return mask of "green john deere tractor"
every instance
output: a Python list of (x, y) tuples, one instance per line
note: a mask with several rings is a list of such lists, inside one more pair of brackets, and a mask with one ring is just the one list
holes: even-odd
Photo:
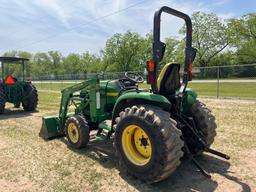
[[(59, 115), (53, 116), (43, 117), (43, 124), (39, 135), (45, 139), (49, 139), (65, 135), (71, 147), (78, 149), (86, 146), (89, 141), (89, 135), (91, 130), (97, 130), (96, 138), (100, 140), (114, 139), (114, 145), (117, 157), (122, 168), (126, 168), (130, 174), (140, 179), (150, 183), (161, 181), (173, 173), (180, 163), (181, 159), (184, 155), (188, 156), (205, 176), (211, 177), (200, 165), (195, 159), (193, 155), (200, 154), (204, 151), (209, 152), (224, 158), (229, 159), (227, 155), (209, 148), (213, 142), (216, 134), (216, 125), (214, 116), (211, 112), (204, 104), (197, 100), (197, 94), (186, 86), (192, 78), (192, 63), (196, 54), (196, 50), (191, 46), (192, 36), (192, 24), (189, 16), (176, 10), (167, 7), (163, 7), (155, 13), (154, 21), (153, 40), (153, 58), (147, 62), (147, 83), (151, 85), (151, 90), (143, 90), (138, 88), (138, 84), (145, 82), (143, 77), (134, 73), (125, 73), (125, 77), (117, 80), (100, 81), (98, 77), (93, 78), (62, 90), (62, 95)], [(160, 41), (160, 20), (162, 12), (176, 16), (185, 20), (187, 28), (186, 33), (186, 39), (185, 60), (182, 81), (180, 81), (180, 65), (175, 63), (170, 63), (165, 65), (158, 75), (159, 63), (164, 55), (166, 45)]]
[[(13, 103), (15, 108), (19, 108), (21, 103), (22, 105), (24, 110), (27, 111), (33, 111), (36, 109), (38, 101), (38, 96), (36, 88), (32, 84), (31, 82), (27, 81), (25, 81), (25, 63), (29, 60), (25, 58), (11, 57), (0, 57), (2, 76), (2, 81), (0, 81), (0, 114), (4, 113), (5, 106), (6, 102)], [(9, 68), (6, 67), (13, 65), (17, 65), (15, 64), (23, 66), (22, 67), (22, 77), (18, 78), (12, 76)]]

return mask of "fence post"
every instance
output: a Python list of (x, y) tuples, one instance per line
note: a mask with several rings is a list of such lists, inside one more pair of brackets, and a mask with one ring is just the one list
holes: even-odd
[(53, 90), (53, 85), (52, 84), (53, 82), (51, 81), (53, 81), (51, 77), (50, 82), (50, 90)]
[(217, 98), (219, 98), (219, 91), (220, 77), (220, 68), (218, 65), (217, 70)]
[(43, 87), (42, 89), (43, 86), (42, 79), (40, 75), (39, 77), (41, 88), (42, 91)]

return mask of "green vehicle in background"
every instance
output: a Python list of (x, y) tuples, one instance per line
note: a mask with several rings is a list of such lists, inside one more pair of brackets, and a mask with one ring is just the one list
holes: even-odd
[[(15, 107), (19, 109), (20, 105), (21, 103), (23, 108), (26, 111), (33, 111), (36, 109), (38, 102), (38, 96), (37, 91), (34, 85), (33, 86), (31, 82), (25, 80), (25, 62), (28, 62), (28, 59), (24, 58), (14, 57), (0, 57), (2, 76), (0, 83), (0, 114), (4, 114), (5, 106), (6, 102), (14, 104)], [(13, 76), (7, 72), (9, 67), (13, 65), (21, 65), (22, 69), (21, 73), (22, 73), (21, 77), (19, 78)]]
[[(138, 85), (144, 82), (143, 77), (135, 73), (126, 73), (123, 78), (115, 80), (101, 81), (98, 76), (62, 90), (62, 94), (59, 114), (55, 116), (49, 116), (43, 117), (43, 122), (41, 130), (39, 134), (43, 139), (50, 139), (62, 136), (66, 136), (69, 146), (76, 149), (84, 147), (88, 144), (91, 130), (97, 130), (96, 139), (103, 140), (113, 139), (117, 158), (120, 164), (120, 171), (126, 170), (132, 175), (144, 181), (151, 183), (160, 181), (172, 174), (180, 163), (180, 159), (186, 154), (195, 164), (205, 176), (210, 177), (208, 173), (204, 171), (197, 161), (195, 160), (194, 155), (201, 154), (204, 150), (224, 158), (229, 159), (227, 155), (211, 149), (210, 146), (213, 142), (216, 135), (216, 125), (214, 116), (211, 112), (204, 104), (197, 100), (197, 94), (192, 90), (187, 87), (188, 81), (192, 80), (192, 64), (196, 55), (196, 50), (191, 46), (192, 38), (192, 25), (189, 16), (176, 10), (167, 7), (163, 7), (155, 13), (153, 35), (153, 57), (147, 63), (147, 83), (151, 85), (151, 90), (146, 90), (140, 89)], [(176, 16), (185, 20), (187, 28), (186, 31), (186, 41), (185, 58), (182, 81), (180, 81), (180, 65), (175, 63), (170, 63), (165, 65), (158, 75), (159, 63), (164, 55), (166, 45), (160, 41), (160, 20), (162, 12)]]

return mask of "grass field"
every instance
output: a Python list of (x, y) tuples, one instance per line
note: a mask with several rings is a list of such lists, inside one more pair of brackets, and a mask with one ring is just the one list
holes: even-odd
[[(255, 98), (256, 100), (256, 83), (245, 83), (247, 82), (239, 83), (232, 83), (226, 82), (224, 83), (220, 83), (219, 86), (219, 96), (222, 97), (236, 97)], [(201, 96), (207, 96), (216, 97), (217, 95), (217, 84), (215, 83), (194, 83), (192, 82), (187, 86), (193, 89)], [(149, 87), (147, 84), (143, 84), (142, 87), (146, 88), (150, 88)]]
[(183, 160), (182, 164), (173, 175), (166, 180), (158, 184), (150, 185), (143, 183), (124, 173), (120, 173), (117, 167), (111, 143), (91, 142), (87, 148), (79, 150), (72, 150), (67, 147), (66, 140), (62, 138), (46, 142), (37, 136), (41, 126), (41, 119), (43, 115), (54, 114), (58, 112), (60, 94), (53, 92), (39, 91), (39, 112), (31, 113), (26, 113), (8, 106), (5, 114), (0, 116), (0, 191), (93, 191), (208, 191), (256, 191), (256, 145), (254, 136), (256, 135), (256, 101), (252, 100), (230, 100), (202, 99), (215, 114), (218, 126), (218, 134), (215, 140), (213, 147), (231, 155), (231, 161), (223, 160), (207, 154), (197, 158), (202, 165), (212, 175), (212, 179), (208, 179), (202, 176), (192, 164), (187, 159)]
[[(223, 83), (220, 83), (219, 88), (219, 96), (222, 97), (232, 97), (251, 98), (255, 98), (256, 100), (256, 83), (249, 83), (245, 82), (239, 83), (234, 83), (227, 82)], [(193, 82), (189, 84), (189, 87), (193, 88), (198, 94), (202, 96), (206, 96), (217, 97), (217, 84), (215, 83), (193, 83)], [(72, 83), (58, 82), (59, 83), (54, 82), (50, 83), (37, 83), (35, 84), (38, 90), (45, 90), (58, 91), (64, 88), (72, 85), (76, 82)], [(142, 84), (141, 87), (145, 88), (149, 88), (150, 87), (146, 84)]]

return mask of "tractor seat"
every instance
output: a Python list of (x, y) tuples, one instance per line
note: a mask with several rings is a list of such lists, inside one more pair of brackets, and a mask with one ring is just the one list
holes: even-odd
[(176, 63), (169, 63), (164, 66), (159, 75), (157, 81), (157, 87), (159, 94), (166, 96), (169, 96), (175, 94), (176, 90), (181, 86), (180, 79), (180, 75), (179, 73), (180, 69), (180, 65)]
[(8, 75), (5, 79), (4, 83), (8, 85), (16, 84), (14, 83), (16, 82), (15, 78), (10, 75)]

